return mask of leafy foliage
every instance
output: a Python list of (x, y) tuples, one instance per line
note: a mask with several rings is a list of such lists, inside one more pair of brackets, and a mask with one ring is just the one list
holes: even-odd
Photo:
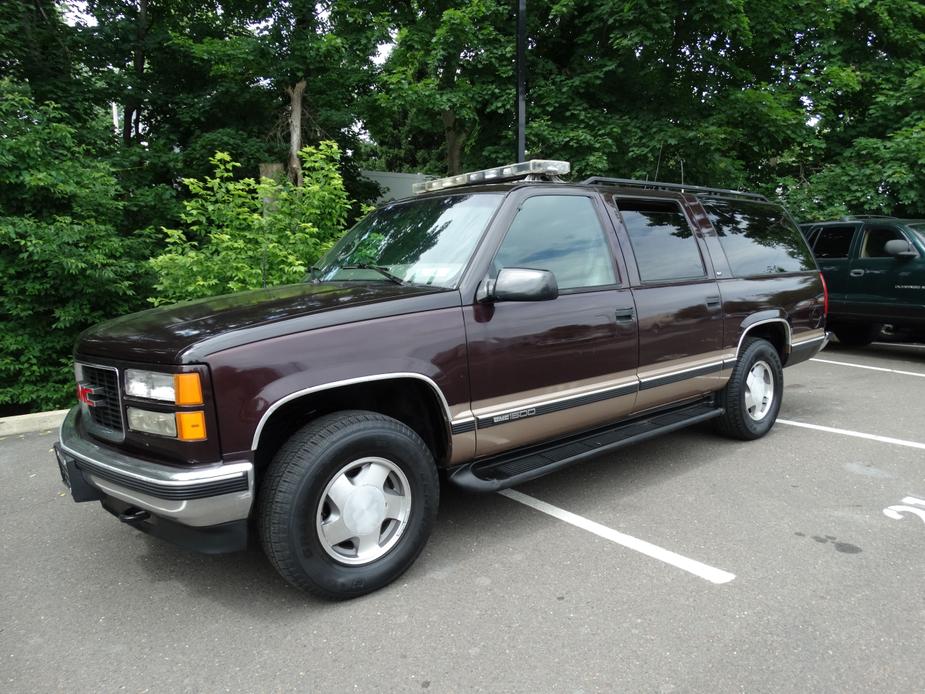
[(318, 147), (306, 147), (300, 152), (304, 179), (303, 187), (297, 187), (285, 180), (244, 178), (235, 180), (233, 172), (239, 166), (227, 153), (219, 152), (211, 158), (215, 174), (204, 179), (184, 179), (192, 195), (184, 204), (183, 229), (165, 229), (167, 251), (149, 261), (157, 276), (155, 297), (151, 301), (158, 304), (298, 281), (304, 277), (307, 269), (343, 232), (350, 203), (337, 167), (341, 152), (335, 143), (323, 140)]
[[(801, 219), (818, 219), (851, 212), (925, 216), (922, 124), (925, 119), (925, 5), (907, 0), (843, 0), (815, 3), (761, 3), (748, 0), (651, 0), (629, 3), (619, 0), (552, 0), (528, 4), (528, 156), (568, 159), (578, 179), (592, 174), (683, 181), (722, 187), (756, 189), (786, 201)], [(463, 137), (460, 169), (473, 170), (511, 160), (514, 149), (513, 4), (494, 0), (457, 0), (450, 2), (408, 3), (395, 12), (396, 46), (383, 67), (378, 90), (367, 103), (365, 119), (377, 146), (364, 154), (369, 162), (393, 169), (444, 175), (456, 167), (450, 149), (454, 130)]]
[(146, 293), (143, 268), (139, 260), (147, 248), (143, 238), (125, 238), (115, 229), (121, 212), (117, 183), (109, 166), (93, 155), (59, 109), (52, 104), (36, 105), (27, 90), (0, 80), (0, 213), (0, 315), (0, 404), (19, 403), (42, 409), (61, 406), (71, 398), (73, 375), (70, 354), (78, 332), (92, 324), (139, 308), (139, 295)]
[[(0, 199), (3, 230), (2, 268), (9, 296), (30, 298), (24, 303), (3, 296), (4, 319), (35, 309), (44, 337), (73, 335), (80, 324), (145, 303), (152, 255), (160, 277), (159, 301), (294, 278), (346, 222), (322, 221), (311, 195), (257, 180), (261, 165), (287, 161), (291, 101), (286, 90), (305, 82), (300, 141), (314, 145), (333, 140), (344, 154), (336, 163), (352, 221), (377, 191), (360, 176), (360, 168), (437, 174), (483, 168), (512, 160), (514, 149), (514, 2), (510, 0), (281, 0), (272, 3), (230, 0), (7, 0), (0, 4), (0, 71), (28, 90), (3, 86)], [(836, 0), (788, 2), (745, 0), (530, 0), (528, 6), (527, 155), (571, 160), (575, 178), (598, 175), (650, 178), (756, 190), (781, 199), (802, 222), (865, 212), (925, 218), (925, 4), (912, 0)], [(67, 362), (71, 337), (56, 342), (21, 340), (17, 362)], [(40, 387), (13, 388), (9, 363), (3, 362), (0, 402), (37, 403)], [(72, 278), (79, 265), (86, 275), (108, 272), (106, 286)], [(15, 328), (4, 333), (4, 359), (14, 354)], [(340, 209), (340, 199), (318, 203), (327, 210)], [(49, 263), (47, 268), (30, 267), (26, 257)], [(209, 160), (216, 151), (229, 153), (223, 162)], [(82, 319), (68, 306), (88, 306)], [(202, 194), (182, 181), (200, 181)]]

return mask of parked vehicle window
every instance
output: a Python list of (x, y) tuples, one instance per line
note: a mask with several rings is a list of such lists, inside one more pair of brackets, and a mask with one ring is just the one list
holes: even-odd
[(645, 282), (659, 282), (702, 277), (706, 274), (702, 258), (691, 228), (680, 206), (675, 202), (618, 198), (616, 202), (631, 242), (641, 280)]
[(508, 267), (532, 268), (552, 271), (561, 290), (610, 285), (616, 282), (610, 249), (591, 199), (583, 196), (542, 195), (530, 197), (522, 205), (510, 227), (495, 258), (495, 271)]
[(888, 241), (893, 240), (906, 240), (899, 230), (887, 227), (881, 227), (879, 228), (871, 228), (865, 230), (860, 255), (861, 258), (888, 258), (893, 257), (885, 251), (885, 246)]
[(818, 226), (804, 224), (800, 225), (800, 229), (803, 235), (807, 242), (811, 248), (814, 241), (815, 237), (818, 231)]
[(769, 203), (736, 200), (715, 199), (702, 201), (735, 276), (743, 277), (803, 271), (815, 269), (815, 263), (803, 235), (781, 206)]
[(918, 223), (909, 225), (909, 227), (918, 237), (921, 243), (925, 244), (925, 224)]
[(853, 226), (830, 226), (821, 228), (816, 239), (813, 250), (816, 257), (829, 259), (842, 258), (848, 258), (851, 244), (855, 229)]
[(501, 194), (481, 193), (477, 194), (424, 198), (390, 205), (379, 209), (364, 218), (339, 241), (316, 266), (319, 277), (326, 281), (389, 281), (389, 276), (403, 282), (451, 288), (456, 286), (481, 235), (503, 198)]

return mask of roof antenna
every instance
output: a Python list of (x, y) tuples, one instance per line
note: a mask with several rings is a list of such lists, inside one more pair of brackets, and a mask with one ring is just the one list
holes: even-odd
[(663, 144), (660, 144), (656, 170), (655, 175), (653, 180), (658, 182), (658, 175), (660, 166), (660, 162), (662, 154), (662, 150)]
[(683, 187), (684, 181), (684, 162), (683, 158), (679, 158), (680, 163), (681, 177), (681, 184)]

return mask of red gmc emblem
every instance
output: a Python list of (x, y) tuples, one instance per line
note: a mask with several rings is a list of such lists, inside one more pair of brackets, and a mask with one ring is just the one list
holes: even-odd
[(88, 406), (93, 407), (97, 406), (102, 403), (104, 398), (102, 393), (96, 391), (93, 387), (87, 386), (81, 383), (77, 383), (77, 397), (80, 402)]

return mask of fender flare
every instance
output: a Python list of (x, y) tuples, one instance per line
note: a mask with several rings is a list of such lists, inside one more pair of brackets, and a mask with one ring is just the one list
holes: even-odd
[(321, 384), (297, 390), (275, 401), (263, 414), (256, 428), (252, 439), (251, 450), (256, 451), (258, 447), (261, 434), (265, 426), (276, 410), (287, 403), (307, 395), (348, 386), (356, 385), (368, 382), (375, 382), (388, 380), (415, 379), (424, 382), (437, 396), (443, 410), (443, 416), (448, 440), (451, 440), (451, 419), (449, 405), (442, 391), (434, 380), (420, 373), (406, 372), (396, 372), (370, 375), (344, 380)]
[(738, 341), (735, 359), (738, 360), (744, 340), (751, 330), (759, 326), (774, 323), (782, 323), (785, 327), (785, 349), (788, 355), (791, 349), (792, 341), (791, 327), (789, 323), (780, 313), (776, 312), (761, 312), (765, 314), (772, 313), (777, 314), (773, 317), (762, 318), (760, 314), (754, 314), (745, 319), (740, 325), (743, 329)]

